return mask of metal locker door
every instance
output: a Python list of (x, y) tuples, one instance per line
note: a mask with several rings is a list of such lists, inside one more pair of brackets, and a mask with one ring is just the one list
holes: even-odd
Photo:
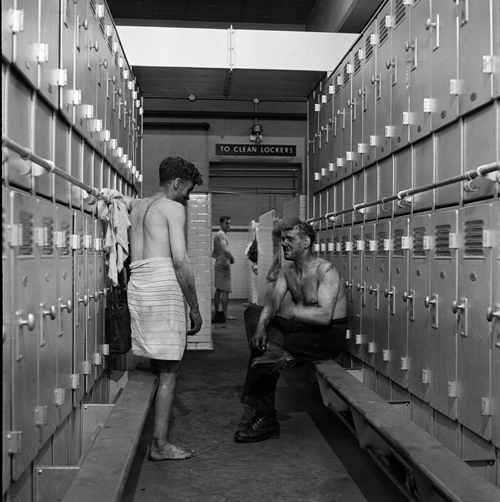
[[(412, 158), (412, 149), (411, 147), (397, 153), (394, 157), (394, 189), (393, 193), (398, 193), (406, 189), (409, 189), (413, 187), (413, 182), (412, 177), (413, 173)], [(409, 214), (411, 210), (411, 199), (404, 198), (395, 202), (394, 215), (400, 215)]]
[[(71, 146), (70, 144), (71, 153), (70, 174), (80, 181), (83, 181), (83, 142), (82, 138), (78, 132), (72, 129), (71, 134)], [(82, 208), (82, 189), (73, 184), (70, 184), (71, 196), (71, 205), (76, 208)]]
[(414, 54), (414, 61), (411, 65), (410, 82), (410, 140), (412, 143), (429, 134), (431, 130), (431, 115), (433, 108), (433, 103), (429, 100), (431, 95), (430, 85), (431, 81), (431, 66), (432, 38), (430, 30), (426, 30), (427, 23), (430, 18), (431, 13), (430, 6), (430, 0), (420, 0), (414, 4), (411, 9), (409, 43), (415, 45)]
[(341, 124), (341, 153), (340, 157), (344, 159), (340, 176), (344, 179), (352, 175), (352, 165), (355, 160), (352, 150), (352, 115), (354, 111), (352, 88), (353, 62), (351, 50), (341, 64), (343, 79), (341, 98), (341, 117), (339, 117)]
[(95, 72), (97, 79), (95, 104), (96, 102), (96, 114), (95, 112), (96, 121), (93, 125), (93, 130), (91, 133), (94, 137), (96, 149), (103, 155), (105, 152), (105, 142), (111, 138), (109, 130), (106, 130), (106, 110), (108, 82), (108, 67), (112, 62), (108, 46), (108, 41), (105, 35), (106, 25), (104, 18), (100, 18), (99, 31), (101, 36), (99, 38), (99, 51), (96, 55), (97, 59)]
[[(352, 176), (342, 181), (343, 189), (343, 203), (344, 209), (353, 208), (353, 178)], [(353, 213), (351, 210), (343, 215), (343, 223), (344, 225), (352, 223)]]
[(425, 402), (429, 402), (429, 365), (431, 356), (429, 339), (430, 317), (424, 302), (429, 293), (429, 277), (430, 265), (429, 251), (431, 247), (430, 216), (426, 215), (411, 218), (409, 231), (412, 241), (412, 248), (410, 252), (409, 269), (409, 288), (404, 294), (404, 300), (406, 300), (408, 312), (408, 388), (410, 392)]
[(57, 291), (58, 280), (57, 259), (55, 251), (56, 205), (39, 199), (38, 201), (35, 234), (35, 240), (38, 251), (37, 267), (39, 279), (38, 284), (37, 340), (38, 352), (38, 391), (37, 426), (39, 427), (41, 444), (43, 445), (53, 434), (57, 426), (56, 402), (57, 376), (57, 353), (59, 314)]
[(386, 376), (389, 376), (389, 303), (384, 296), (384, 292), (389, 288), (390, 283), (391, 245), (392, 241), (391, 236), (391, 222), (384, 222), (382, 223), (377, 223), (375, 229), (376, 233), (377, 247), (374, 259), (374, 283), (368, 286), (368, 291), (369, 295), (374, 297), (375, 306), (373, 331), (374, 351), (374, 365), (375, 369)]
[[(321, 104), (320, 103), (321, 97), (319, 87), (313, 92), (310, 103), (310, 124), (309, 149), (310, 168), (313, 178), (313, 190), (316, 191), (320, 189), (320, 180), (321, 174), (319, 166), (319, 121)], [(116, 114), (112, 116), (113, 123), (113, 127), (112, 131), (116, 130)], [(114, 90), (111, 99), (111, 108), (114, 109)], [(113, 84), (112, 89), (115, 89)]]
[[(343, 201), (343, 187), (342, 183), (337, 183), (334, 187), (334, 209), (337, 213), (338, 212), (344, 209)], [(341, 226), (342, 220), (342, 216), (338, 216), (335, 220), (335, 225), (337, 226)]]
[(95, 238), (95, 221), (91, 216), (85, 215), (85, 230), (84, 243), (86, 258), (86, 278), (87, 282), (86, 289), (88, 304), (86, 307), (85, 330), (85, 392), (89, 393), (95, 383), (96, 363), (96, 302), (98, 299), (98, 295), (96, 287), (96, 273)]
[(16, 327), (12, 320), (13, 315), (12, 306), (12, 264), (13, 262), (9, 245), (9, 234), (11, 226), (11, 220), (10, 193), (9, 189), (2, 187), (2, 268), (3, 316), (2, 320), (3, 334), (2, 357), (3, 364), (2, 373), (2, 496), (9, 486), (11, 481), (11, 458), (9, 452), (9, 446), (6, 435), (13, 431), (11, 422), (12, 398), (12, 352), (11, 354), (12, 342), (12, 329)]
[(362, 169), (363, 147), (359, 152), (357, 146), (363, 142), (363, 125), (365, 92), (364, 90), (365, 86), (363, 68), (363, 62), (365, 58), (365, 51), (364, 47), (365, 41), (362, 36), (352, 50), (353, 54), (352, 94), (351, 108), (352, 136), (352, 142), (351, 149), (349, 156), (352, 160), (352, 172), (354, 173)]
[[(353, 176), (353, 207), (358, 204), (362, 204), (364, 201), (364, 171), (358, 171)], [(364, 218), (364, 208), (359, 211), (354, 211), (353, 218), (354, 223), (358, 223), (363, 222)]]
[[(431, 127), (434, 131), (455, 120), (458, 115), (458, 55), (457, 32), (457, 4), (453, 2), (432, 1), (431, 6), (431, 16), (426, 24), (429, 28), (431, 40), (431, 103), (432, 108), (431, 115)], [(450, 87), (455, 85), (455, 89)]]
[(322, 91), (320, 94), (320, 105), (321, 109), (319, 113), (319, 134), (317, 147), (318, 149), (318, 164), (319, 180), (316, 186), (320, 189), (324, 189), (327, 184), (327, 181), (329, 173), (326, 161), (326, 143), (328, 127), (328, 107), (326, 101), (328, 96)]
[[(66, 121), (56, 114), (55, 119), (55, 164), (61, 169), (66, 172), (69, 172), (70, 140), (70, 127)], [(54, 176), (54, 190), (56, 201), (68, 205), (70, 198), (70, 183), (59, 176)]]
[[(464, 118), (464, 171), (475, 169), (481, 165), (496, 161), (498, 157), (496, 146), (500, 132), (498, 129), (497, 105), (495, 102), (490, 105)], [(465, 191), (463, 197), (465, 203), (469, 202), (493, 197), (498, 191), (498, 184), (485, 178), (478, 177), (464, 187)]]
[(75, 25), (76, 21), (76, 4), (70, 0), (61, 0), (61, 43), (59, 47), (60, 54), (59, 56), (61, 73), (58, 78), (60, 87), (61, 87), (59, 107), (63, 115), (73, 124), (75, 116), (75, 106), (81, 103), (81, 90), (75, 87), (76, 29)]
[(360, 359), (361, 344), (356, 344), (356, 335), (361, 335), (363, 327), (361, 314), (362, 308), (365, 298), (365, 290), (357, 287), (363, 285), (362, 278), (362, 251), (364, 246), (363, 235), (363, 227), (359, 225), (353, 227), (351, 232), (352, 244), (351, 267), (351, 279), (347, 285), (347, 289), (349, 305), (349, 336), (347, 343), (349, 353)]
[(402, 387), (407, 388), (408, 384), (408, 302), (404, 303), (404, 293), (408, 292), (409, 244), (409, 220), (405, 218), (397, 218), (392, 221), (392, 250), (390, 282), (389, 289), (383, 292), (389, 303), (389, 378)]
[[(436, 181), (440, 181), (458, 175), (462, 174), (462, 126), (461, 122), (457, 122), (436, 133)], [(451, 185), (440, 187), (435, 190), (435, 195), (436, 207), (452, 206), (460, 204), (462, 197), (463, 186), (460, 182)]]
[(59, 66), (59, 33), (60, 11), (60, 2), (49, 0), (40, 0), (40, 48), (41, 52), (39, 61), (40, 65), (40, 83), (39, 90), (44, 96), (53, 108), (58, 108), (59, 102), (59, 89), (57, 77)]
[(111, 167), (108, 163), (108, 162), (104, 160), (103, 163), (103, 173), (102, 188), (109, 188), (110, 186), (110, 177)]
[[(398, 173), (395, 174), (394, 161), (392, 156), (383, 160), (378, 163), (378, 191), (376, 199), (380, 199), (394, 195), (394, 179)], [(376, 205), (376, 210), (379, 218), (391, 217), (393, 204), (392, 202)], [(397, 157), (402, 154), (397, 154), (396, 159)]]
[[(377, 172), (378, 166), (379, 165), (375, 164), (365, 169), (365, 203), (375, 202), (377, 198), (378, 173)], [(374, 220), (377, 216), (377, 206), (369, 206), (365, 208), (364, 207), (365, 221)]]
[(459, 395), (458, 400), (458, 421), (488, 441), (491, 437), (491, 326), (486, 317), (487, 310), (490, 306), (492, 294), (492, 266), (494, 233), (497, 227), (498, 212), (494, 212), (491, 204), (464, 208), (459, 211), (459, 227), (462, 233), (462, 243), (459, 252), (459, 261), (460, 273), (458, 277), (458, 296), (448, 307), (456, 314), (456, 324), (458, 344), (457, 370)]
[(453, 420), (457, 419), (457, 398), (456, 394), (457, 370), (456, 363), (457, 349), (456, 321), (449, 307), (456, 298), (457, 279), (458, 213), (454, 211), (432, 214), (431, 222), (434, 244), (431, 255), (430, 295), (425, 300), (425, 305), (429, 311), (430, 321), (430, 352), (431, 356), (430, 375), (431, 380), (429, 393), (431, 406)]
[(493, 76), (494, 66), (491, 35), (492, 31), (491, 0), (474, 1), (468, 0), (459, 0), (458, 4), (459, 78), (459, 114), (463, 115), (481, 106), (491, 100), (493, 96)]
[[(434, 183), (435, 179), (434, 154), (434, 137), (428, 137), (414, 145), (413, 150), (413, 187), (419, 187)], [(428, 191), (416, 194), (412, 196), (412, 206), (414, 211), (430, 210), (433, 206), (434, 198), (434, 190), (428, 190)]]
[[(34, 105), (34, 117), (35, 121), (34, 128), (34, 153), (45, 159), (53, 160), (54, 126), (54, 116), (53, 109), (37, 94), (35, 94)], [(36, 171), (41, 173), (34, 178), (35, 189), (36, 193), (44, 196), (48, 198), (52, 198), (53, 192), (54, 175), (42, 168), (36, 165)]]
[(371, 144), (375, 144), (375, 159), (379, 160), (391, 154), (391, 138), (392, 134), (391, 129), (392, 124), (391, 112), (392, 82), (391, 73), (386, 66), (386, 61), (391, 58), (392, 34), (391, 26), (392, 22), (392, 2), (388, 2), (380, 12), (377, 17), (378, 23), (378, 37), (376, 67), (376, 73), (371, 78), (372, 85), (375, 87), (376, 111), (375, 137), (371, 139)]
[(351, 238), (351, 228), (342, 228), (337, 230), (337, 235), (339, 236), (340, 250), (341, 248), (340, 255), (338, 262), (338, 268), (341, 279), (343, 284), (350, 282), (351, 260), (352, 243)]
[(325, 129), (324, 138), (324, 164), (322, 167), (326, 169), (327, 175), (325, 187), (333, 183), (336, 159), (334, 158), (333, 149), (333, 145), (334, 139), (333, 135), (334, 131), (333, 113), (334, 78), (332, 74), (326, 82), (323, 92), (326, 96), (327, 101), (325, 107), (324, 114), (325, 121), (324, 125)]
[(12, 17), (14, 14), (14, 0), (3, 0), (2, 5), (2, 56), (7, 62), (11, 62), (13, 58), (13, 21)]
[[(86, 185), (93, 186), (94, 178), (94, 150), (87, 142), (83, 142), (83, 181)], [(88, 212), (94, 208), (86, 204), (84, 204), (84, 211)]]
[(96, 366), (96, 379), (99, 379), (103, 371), (107, 366), (107, 357), (103, 357), (108, 355), (107, 347), (104, 347), (105, 341), (104, 336), (105, 320), (106, 290), (106, 269), (104, 252), (103, 247), (105, 234), (104, 233), (104, 223), (96, 218), (95, 223), (95, 241), (96, 263), (96, 310), (95, 314), (96, 320), (96, 353), (101, 353), (100, 360), (101, 364)]
[(373, 352), (374, 345), (373, 332), (374, 327), (375, 297), (369, 294), (369, 287), (375, 283), (374, 257), (376, 249), (375, 230), (375, 224), (369, 225), (365, 225), (363, 230), (364, 248), (362, 256), (362, 283), (356, 284), (356, 288), (358, 292), (365, 299), (361, 303), (361, 322), (362, 332), (356, 335), (356, 345), (360, 345), (359, 352), (362, 360), (373, 367), (374, 350)]
[(72, 410), (72, 385), (73, 363), (73, 328), (74, 324), (73, 313), (75, 308), (73, 290), (73, 253), (71, 245), (71, 236), (73, 232), (73, 215), (71, 211), (60, 206), (56, 206), (56, 244), (58, 292), (58, 320), (56, 352), (57, 364), (57, 396), (56, 401), (58, 424), (62, 423)]
[[(487, 320), (491, 323), (492, 347), (492, 368), (491, 375), (492, 407), (493, 411), (492, 416), (492, 442), (497, 448), (500, 447), (500, 345), (500, 218), (496, 218), (497, 225), (495, 230), (496, 240), (493, 244), (493, 251), (492, 264), (493, 268), (492, 277), (492, 297), (491, 306), (487, 309), (486, 314)], [(500, 203), (496, 202), (492, 204), (492, 214), (496, 215), (500, 214)], [(495, 223), (495, 219), (493, 219), (493, 226)]]
[(396, 0), (391, 21), (395, 27), (391, 30), (392, 36), (392, 50), (390, 56), (379, 62), (383, 72), (384, 65), (389, 75), (392, 92), (392, 116), (391, 129), (386, 131), (391, 137), (391, 147), (393, 152), (406, 146), (409, 141), (409, 104), (411, 61), (414, 56), (414, 52), (409, 37), (410, 25), (409, 27), (410, 12), (409, 7), (404, 4), (403, 0)]
[[(327, 190), (324, 190), (320, 192), (320, 208), (319, 217), (323, 217), (327, 214), (328, 210), (328, 194)], [(319, 222), (320, 227), (322, 228), (326, 228), (327, 226), (327, 221), (324, 219)]]
[(38, 76), (39, 26), (39, 8), (38, 1), (22, 0), (17, 0), (15, 8), (16, 10), (14, 34), (14, 63), (21, 73), (24, 75), (34, 88), (38, 88)]
[(375, 86), (376, 80), (376, 49), (377, 23), (376, 18), (367, 29), (364, 35), (364, 46), (363, 77), (364, 86), (362, 92), (357, 94), (361, 99), (361, 105), (363, 112), (363, 138), (361, 144), (357, 144), (357, 151), (362, 154), (362, 167), (370, 166), (375, 160), (375, 145), (371, 143), (371, 138), (375, 136), (375, 124), (376, 96), (378, 88), (378, 82)]
[(19, 450), (12, 455), (12, 479), (16, 481), (36, 456), (39, 446), (39, 432), (36, 425), (37, 391), (37, 351), (38, 311), (38, 272), (36, 265), (35, 231), (37, 208), (36, 199), (18, 192), (10, 191), (11, 205), (11, 240), (13, 267), (12, 282), (13, 294), (12, 305), (13, 321), (12, 372), (12, 431), (20, 431), (22, 443)]
[(74, 286), (73, 303), (74, 307), (73, 348), (73, 405), (75, 408), (82, 399), (84, 395), (84, 378), (85, 370), (90, 371), (85, 364), (85, 339), (86, 317), (87, 306), (89, 301), (87, 289), (86, 253), (84, 248), (85, 230), (85, 219), (84, 214), (78, 211), (73, 214), (74, 255), (73, 253)]
[(343, 76), (341, 68), (338, 66), (334, 74), (334, 95), (332, 101), (332, 125), (333, 129), (332, 138), (332, 151), (334, 168), (333, 177), (333, 183), (337, 183), (341, 180), (342, 174), (342, 168), (346, 161), (342, 156), (342, 134), (343, 116), (344, 116), (342, 108), (342, 90)]
[(94, 187), (99, 190), (103, 187), (103, 159), (99, 154), (94, 151), (94, 173), (93, 182), (90, 184)]

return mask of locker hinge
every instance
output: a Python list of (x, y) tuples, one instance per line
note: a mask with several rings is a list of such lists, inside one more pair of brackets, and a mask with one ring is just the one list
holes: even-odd
[(456, 381), (448, 381), (448, 397), (453, 398), (457, 398), (458, 396), (458, 382)]
[(59, 389), (55, 389), (55, 405), (58, 406), (64, 406), (65, 404), (65, 393), (66, 389), (64, 388), (57, 388)]
[(352, 251), (352, 242), (346, 242), (345, 247), (345, 251), (350, 251), (348, 252)]
[(6, 434), (6, 440), (9, 454), (21, 454), (22, 436), (22, 431), (11, 431)]
[(78, 89), (74, 90), (68, 90), (66, 96), (69, 104), (74, 105), (79, 105), (81, 104), (82, 94), (81, 90)]
[(385, 26), (388, 28), (394, 28), (396, 23), (396, 17), (391, 15), (386, 15), (385, 20)]
[(413, 245), (413, 237), (409, 236), (402, 236), (401, 245), (402, 249), (405, 250), (412, 249)]
[(97, 251), (101, 251), (103, 248), (103, 239), (101, 238), (95, 238), (94, 243), (94, 249)]
[(459, 234), (457, 233), (450, 233), (449, 236), (449, 246), (447, 246), (451, 249), (457, 249), (459, 246)]
[(484, 57), (483, 55), (483, 73), (486, 74), (492, 74), (494, 69), (494, 60), (493, 56), (489, 55), (485, 55)]
[(484, 230), (483, 233), (483, 247), (486, 248), (491, 248), (492, 246), (492, 234), (491, 230)]
[(481, 412), (482, 416), (491, 416), (492, 414), (492, 402), (491, 398), (481, 398)]
[(364, 241), (362, 240), (357, 240), (356, 243), (356, 250), (359, 251), (363, 251), (364, 247)]
[(386, 361), (390, 361), (390, 353), (389, 349), (383, 349), (383, 361), (388, 362)]
[(17, 33), (25, 31), (24, 30), (24, 10), (23, 9), (19, 10), (11, 10), (10, 26), (13, 33)]
[(401, 357), (401, 370), (408, 370), (409, 366), (409, 358), (407, 357)]
[(41, 427), (43, 425), (47, 425), (48, 423), (48, 407), (46, 406), (35, 407), (35, 424), (37, 427)]
[(370, 354), (374, 354), (376, 351), (376, 343), (374, 342), (369, 342), (368, 345), (368, 353)]
[(102, 347), (101, 352), (102, 350), (102, 355), (110, 356), (109, 355), (109, 344), (103, 344)]
[(329, 85), (328, 88), (328, 93), (329, 95), (333, 95), (335, 91), (335, 86), (333, 85)]
[(75, 390), (80, 388), (80, 374), (72, 374), (71, 377), (71, 387), (74, 391)]
[(369, 243), (369, 251), (373, 251), (371, 252), (377, 251), (377, 246), (378, 242), (375, 240), (370, 240)]
[(346, 332), (346, 336), (344, 337), (348, 340), (351, 339), (351, 330), (347, 329)]
[(83, 361), (83, 374), (86, 375), (90, 375), (92, 366), (91, 361)]
[(457, 96), (460, 94), (460, 90), (459, 81), (458, 79), (450, 79), (450, 95)]
[(316, 243), (313, 246), (314, 253), (315, 252), (319, 252), (320, 250), (320, 244)]
[(66, 231), (57, 231), (55, 232), (54, 233), (54, 243), (56, 248), (62, 248), (66, 247)]
[(48, 229), (45, 227), (37, 227), (34, 229), (34, 233), (36, 246), (41, 247), (45, 247), (49, 246), (49, 242)]
[(37, 59), (38, 63), (45, 63), (49, 61), (49, 44), (45, 43), (38, 43), (36, 48), (37, 50)]
[(355, 341), (356, 345), (361, 345), (366, 344), (367, 340), (367, 335), (357, 334), (355, 336)]
[(431, 236), (424, 236), (423, 239), (423, 249), (425, 250), (429, 250), (433, 249), (434, 245), (434, 238)]
[(99, 352), (97, 352), (93, 354), (93, 359), (95, 367), (96, 366), (101, 366), (102, 364), (102, 354)]
[(91, 246), (91, 235), (84, 235), (83, 238), (83, 245), (85, 249), (89, 249)]
[(70, 245), (71, 249), (75, 249), (73, 250), (79, 249), (79, 236), (76, 234), (71, 234), (70, 237)]
[(428, 385), (430, 382), (430, 377), (429, 370), (427, 369), (423, 369), (422, 372), (422, 383), (426, 385)]
[(393, 239), (384, 239), (384, 250), (387, 251), (392, 251), (393, 249)]
[(96, 12), (96, 16), (99, 18), (103, 18), (105, 15), (105, 9), (104, 4), (98, 4), (95, 6)]
[(10, 228), (10, 246), (13, 247), (17, 247), (21, 245), (22, 243), (22, 225), (13, 224)]

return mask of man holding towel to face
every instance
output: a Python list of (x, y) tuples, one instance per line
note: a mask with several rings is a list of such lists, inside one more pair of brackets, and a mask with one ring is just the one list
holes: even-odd
[[(185, 450), (170, 443), (167, 437), (169, 420), (173, 403), (180, 362), (183, 356), (186, 344), (186, 335), (194, 335), (200, 330), (202, 323), (196, 291), (193, 269), (187, 254), (185, 236), (185, 207), (194, 186), (202, 184), (202, 177), (193, 164), (179, 157), (169, 157), (161, 162), (159, 169), (160, 185), (155, 194), (143, 199), (124, 198), (130, 213), (129, 241), (131, 261), (130, 269), (131, 275), (126, 292), (131, 317), (132, 339), (132, 350), (134, 354), (157, 360), (160, 378), (154, 404), (154, 420), (153, 437), (149, 455), (150, 460), (173, 460), (186, 459), (194, 456), (194, 452)], [(186, 331), (184, 297), (190, 308), (191, 329)]]

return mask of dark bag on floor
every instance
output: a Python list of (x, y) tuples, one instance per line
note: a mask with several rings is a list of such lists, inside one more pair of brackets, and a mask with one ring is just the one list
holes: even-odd
[(130, 314), (126, 300), (120, 301), (113, 299), (106, 310), (105, 324), (106, 340), (109, 345), (109, 350), (111, 354), (126, 354), (131, 348), (131, 335)]

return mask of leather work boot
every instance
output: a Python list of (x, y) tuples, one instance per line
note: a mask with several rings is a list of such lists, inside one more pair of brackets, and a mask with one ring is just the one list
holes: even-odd
[(251, 369), (257, 373), (262, 374), (270, 374), (282, 369), (290, 369), (295, 365), (296, 361), (294, 357), (288, 352), (281, 350), (282, 354), (280, 358), (268, 345), (266, 352), (261, 356), (254, 358), (251, 364)]
[(280, 438), (280, 424), (276, 417), (276, 413), (267, 413), (260, 410), (257, 410), (256, 414), (245, 429), (239, 430), (235, 433), (234, 438), (235, 442), (241, 442), (250, 443), (257, 442), (272, 438)]

